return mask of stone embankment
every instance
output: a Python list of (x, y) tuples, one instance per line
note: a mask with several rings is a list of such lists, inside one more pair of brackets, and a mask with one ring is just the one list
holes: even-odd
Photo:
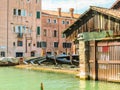
[(14, 67), (22, 69), (27, 69), (39, 71), (49, 72), (60, 73), (68, 74), (77, 75), (79, 72), (79, 67), (68, 65), (56, 65), (58, 66), (52, 65), (34, 65), (28, 64), (30, 65), (18, 65)]

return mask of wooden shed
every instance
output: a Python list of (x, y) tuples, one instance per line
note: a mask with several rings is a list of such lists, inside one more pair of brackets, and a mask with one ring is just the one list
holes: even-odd
[(99, 7), (93, 6), (91, 6), (90, 9), (80, 16), (80, 18), (72, 25), (64, 31), (64, 34), (66, 34), (67, 39), (74, 40), (76, 39), (76, 35), (79, 42), (79, 46), (80, 64), (80, 78), (88, 79), (89, 78), (96, 80), (102, 80), (109, 81), (120, 82), (120, 11), (116, 10)]

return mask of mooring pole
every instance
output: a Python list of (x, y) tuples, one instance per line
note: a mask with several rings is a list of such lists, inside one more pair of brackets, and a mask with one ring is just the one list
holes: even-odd
[(44, 90), (43, 83), (41, 83), (41, 90)]

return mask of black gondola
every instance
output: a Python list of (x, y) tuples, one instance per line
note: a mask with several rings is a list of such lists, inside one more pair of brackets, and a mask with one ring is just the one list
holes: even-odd
[(72, 56), (72, 64), (78, 66), (79, 64), (79, 55), (75, 55), (77, 54), (73, 55)]
[(60, 55), (56, 57), (56, 59), (57, 63), (64, 64), (71, 64), (70, 56), (68, 55), (63, 55), (65, 54), (61, 55)]

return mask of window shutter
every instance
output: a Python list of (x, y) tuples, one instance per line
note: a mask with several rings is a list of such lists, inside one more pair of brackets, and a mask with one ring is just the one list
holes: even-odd
[(23, 26), (20, 26), (20, 33), (23, 33)]
[(22, 8), (21, 12), (21, 16), (24, 16), (24, 10)]
[(15, 26), (15, 32), (18, 33), (19, 32), (18, 27), (19, 26)]
[(40, 27), (37, 27), (37, 35), (40, 35)]
[(37, 13), (36, 18), (40, 18), (40, 12), (38, 11), (37, 10), (36, 15)]

